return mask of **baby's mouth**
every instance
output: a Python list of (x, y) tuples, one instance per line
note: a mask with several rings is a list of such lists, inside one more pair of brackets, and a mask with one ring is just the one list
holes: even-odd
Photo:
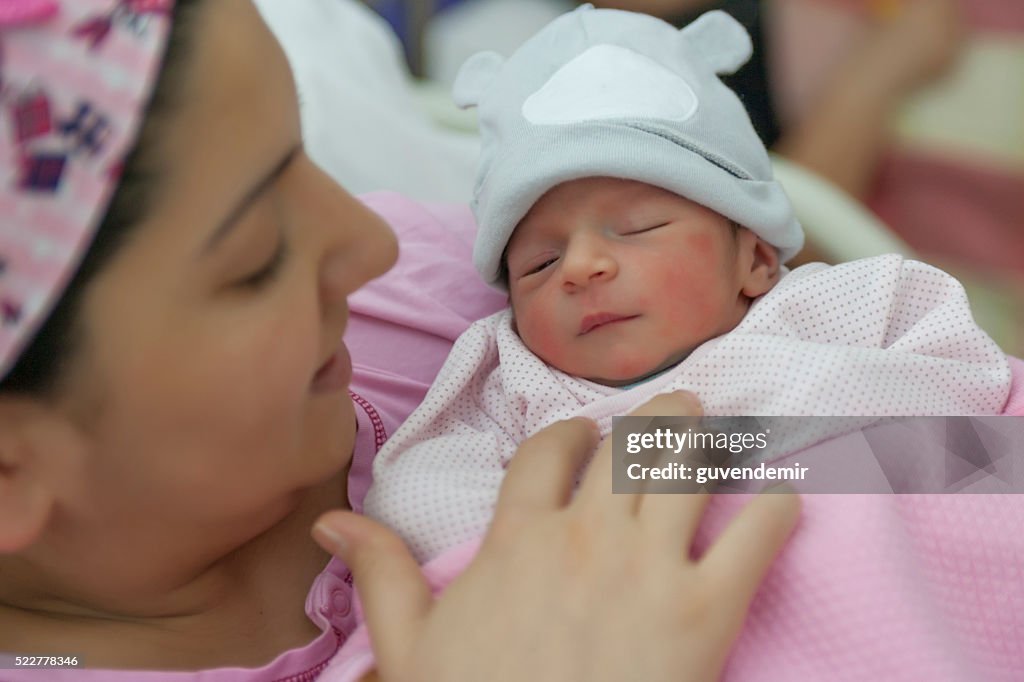
[(604, 326), (635, 319), (640, 315), (625, 315), (613, 313), (602, 312), (585, 316), (581, 322), (578, 335), (582, 336), (587, 334), (594, 330)]

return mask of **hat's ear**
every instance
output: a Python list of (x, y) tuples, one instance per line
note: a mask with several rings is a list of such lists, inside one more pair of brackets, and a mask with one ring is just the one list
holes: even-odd
[(464, 108), (478, 105), (485, 91), (493, 81), (504, 62), (504, 57), (492, 51), (487, 51), (474, 54), (461, 67), (458, 73), (453, 86), (453, 98), (457, 106)]
[(719, 10), (714, 10), (705, 13), (692, 23), (681, 29), (681, 34), (694, 51), (711, 66), (716, 74), (725, 75), (732, 74), (750, 59), (753, 52), (752, 41), (746, 29), (739, 22), (726, 12)]

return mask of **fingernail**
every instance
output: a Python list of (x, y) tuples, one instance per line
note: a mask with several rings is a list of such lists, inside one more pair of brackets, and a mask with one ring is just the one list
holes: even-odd
[(333, 553), (344, 552), (347, 548), (347, 543), (343, 537), (335, 530), (323, 521), (319, 521), (313, 527), (311, 533), (314, 539), (325, 549)]
[(699, 397), (691, 391), (683, 390), (678, 390), (669, 394), (675, 399), (682, 402), (687, 408), (698, 409), (702, 409), (702, 404)]

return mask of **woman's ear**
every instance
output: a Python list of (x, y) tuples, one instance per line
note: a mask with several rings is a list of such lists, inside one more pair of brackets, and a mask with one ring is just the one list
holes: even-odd
[(0, 554), (18, 552), (35, 542), (43, 532), (55, 507), (57, 481), (53, 479), (54, 464), (65, 458), (53, 450), (62, 439), (51, 430), (50, 420), (54, 419), (46, 408), (29, 399), (0, 397)]
[(780, 278), (780, 262), (778, 250), (748, 229), (741, 228), (737, 236), (739, 242), (741, 258), (742, 293), (751, 299), (756, 298), (766, 293), (773, 288)]

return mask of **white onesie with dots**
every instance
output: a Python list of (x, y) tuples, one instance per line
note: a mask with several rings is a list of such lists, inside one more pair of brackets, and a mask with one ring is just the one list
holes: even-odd
[(1011, 374), (1005, 354), (973, 321), (964, 289), (954, 278), (926, 264), (889, 255), (833, 266), (814, 264), (796, 269), (755, 303), (734, 331), (705, 343), (672, 370), (629, 389), (611, 388), (576, 378), (548, 366), (528, 350), (513, 330), (511, 312), (506, 310), (474, 323), (459, 339), (422, 404), (384, 446), (374, 461), (374, 482), (365, 500), (365, 512), (399, 532), (422, 563), (448, 549), (479, 537), (486, 531), (506, 467), (520, 442), (548, 424), (574, 416), (592, 417), (607, 436), (614, 415), (622, 415), (657, 394), (685, 388), (698, 394), (707, 415), (926, 415), (999, 414), (1008, 398)]

